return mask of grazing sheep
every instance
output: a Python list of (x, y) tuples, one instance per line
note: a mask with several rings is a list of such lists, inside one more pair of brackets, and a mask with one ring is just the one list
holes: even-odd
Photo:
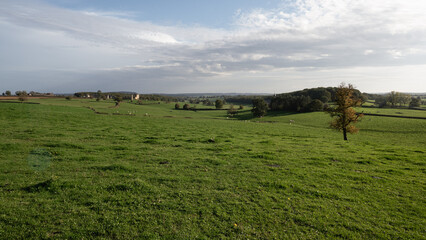
[(290, 125), (295, 122), (294, 120), (290, 120)]

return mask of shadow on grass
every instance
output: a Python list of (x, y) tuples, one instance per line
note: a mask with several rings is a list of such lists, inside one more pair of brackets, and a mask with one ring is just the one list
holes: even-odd
[(48, 179), (48, 180), (32, 185), (23, 188), (21, 189), (27, 192), (32, 193), (44, 191), (52, 191), (54, 187), (53, 184), (53, 179)]
[[(252, 110), (245, 110), (243, 111), (237, 111), (239, 112), (235, 115), (234, 115), (233, 119), (240, 120), (259, 120), (263, 119), (261, 118), (254, 117), (251, 111)], [(266, 116), (271, 117), (290, 116), (289, 115), (301, 114), (302, 113), (296, 112), (291, 112), (273, 111), (269, 111), (266, 115)]]

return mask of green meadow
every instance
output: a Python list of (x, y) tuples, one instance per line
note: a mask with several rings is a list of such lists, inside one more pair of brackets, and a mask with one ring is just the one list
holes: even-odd
[[(124, 101), (116, 109), (113, 102), (82, 99), (37, 99), (35, 104), (0, 102), (0, 239), (54, 238), (79, 239), (103, 238), (126, 239), (144, 238), (149, 239), (426, 239), (426, 120), (367, 116), (357, 126), (361, 129), (358, 134), (348, 136), (349, 141), (343, 141), (342, 134), (329, 128), (330, 116), (321, 112), (295, 114), (271, 112), (263, 118), (252, 118), (249, 106), (230, 118), (225, 111), (194, 111), (174, 110), (174, 103), (154, 102), (138, 105)], [(365, 108), (365, 112), (394, 115), (426, 117), (426, 111)]]

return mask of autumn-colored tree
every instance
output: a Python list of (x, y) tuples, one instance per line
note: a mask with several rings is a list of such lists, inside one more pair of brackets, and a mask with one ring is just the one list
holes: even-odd
[(353, 107), (361, 105), (361, 99), (354, 96), (354, 88), (350, 83), (347, 87), (343, 82), (338, 88), (335, 99), (336, 105), (334, 108), (329, 108), (328, 111), (332, 117), (334, 117), (330, 125), (334, 128), (338, 130), (343, 132), (344, 140), (347, 140), (347, 133), (355, 133), (359, 130), (353, 125), (356, 123), (363, 117), (363, 114), (357, 114), (353, 108)]

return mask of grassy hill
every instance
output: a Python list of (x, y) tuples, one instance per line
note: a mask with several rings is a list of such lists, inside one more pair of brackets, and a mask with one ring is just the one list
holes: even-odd
[[(426, 221), (425, 194), (425, 172), (426, 120), (367, 116), (358, 125), (361, 130), (359, 134), (349, 136), (349, 141), (344, 142), (340, 133), (328, 128), (330, 117), (324, 113), (271, 113), (262, 119), (252, 119), (250, 111), (246, 108), (233, 117), (228, 117), (226, 111), (192, 111), (174, 110), (174, 103), (138, 105), (124, 102), (116, 109), (112, 101), (49, 99), (30, 100), (41, 104), (0, 103), (0, 165), (0, 238), (132, 238), (177, 239), (212, 238), (271, 239), (275, 238), (316, 239), (344, 238), (351, 239), (424, 239)], [(425, 116), (426, 112), (403, 110), (401, 114)], [(108, 114), (97, 114), (89, 108)]]

